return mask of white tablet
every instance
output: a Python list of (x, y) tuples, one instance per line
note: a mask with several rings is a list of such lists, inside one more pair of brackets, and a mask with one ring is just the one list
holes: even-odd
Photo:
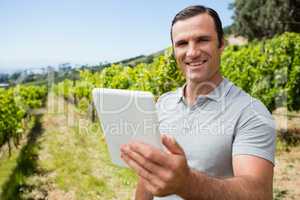
[(154, 97), (150, 92), (136, 91), (115, 89), (97, 88), (92, 91), (93, 99), (103, 132), (104, 132), (106, 142), (108, 146), (112, 162), (120, 166), (127, 167), (126, 163), (120, 158), (120, 146), (134, 140), (141, 141), (163, 150), (160, 140), (158, 118), (155, 106)]

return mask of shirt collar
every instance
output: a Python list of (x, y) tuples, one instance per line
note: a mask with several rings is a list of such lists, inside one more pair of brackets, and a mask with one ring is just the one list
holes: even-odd
[(184, 91), (186, 86), (186, 82), (182, 87), (178, 88), (176, 92), (177, 94), (177, 103), (181, 103), (179, 102), (184, 101)]
[[(229, 91), (233, 84), (225, 78), (223, 78), (223, 79), (217, 87), (208, 94), (206, 95), (201, 95), (198, 97), (202, 96), (203, 98), (203, 96), (207, 97), (207, 98), (218, 102), (219, 101), (228, 94)], [(177, 89), (177, 103), (179, 103), (185, 99), (184, 92), (184, 91), (186, 87), (187, 83), (186, 82), (183, 86)]]

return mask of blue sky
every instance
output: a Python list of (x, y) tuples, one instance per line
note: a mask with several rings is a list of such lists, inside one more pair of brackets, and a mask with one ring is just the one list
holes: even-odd
[(55, 66), (61, 63), (69, 62), (76, 65), (87, 64), (96, 64), (100, 62), (110, 62), (119, 60), (144, 54), (146, 55), (163, 49), (170, 45), (169, 31), (172, 18), (178, 11), (189, 5), (202, 4), (214, 8), (219, 14), (225, 27), (233, 22), (231, 18), (233, 11), (228, 9), (228, 5), (232, 0), (160, 0), (143, 1), (139, 0), (88, 0), (84, 1), (74, 0), (23, 0), (0, 0), (0, 73), (35, 67)]

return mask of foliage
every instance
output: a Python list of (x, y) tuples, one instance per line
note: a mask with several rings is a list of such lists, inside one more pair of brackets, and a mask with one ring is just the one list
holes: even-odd
[[(288, 31), (292, 32), (297, 31), (297, 27), (294, 26), (296, 18), (291, 11), (296, 9), (296, 6), (291, 4), (286, 0), (236, 0), (230, 5), (234, 10), (234, 21), (233, 28), (235, 33), (239, 35), (245, 36), (251, 40), (255, 38), (259, 39), (261, 38), (268, 37), (268, 38), (272, 37), (276, 34), (280, 34)], [(299, 25), (298, 28), (299, 31)]]
[(22, 130), (21, 121), (25, 114), (23, 110), (18, 107), (14, 99), (13, 91), (11, 90), (6, 91), (2, 90), (0, 93), (0, 147), (7, 143), (10, 139), (10, 138), (15, 137), (13, 138), (19, 137), (20, 130), (21, 132)]
[(53, 91), (57, 94), (61, 95), (62, 96), (66, 99), (68, 99), (72, 93), (73, 82), (71, 80), (67, 79), (65, 79), (65, 80), (61, 82), (54, 86)]
[[(286, 33), (271, 39), (259, 42), (255, 41), (243, 46), (228, 46), (222, 55), (221, 68), (223, 75), (247, 92), (253, 96), (259, 99), (271, 110), (280, 106), (287, 106), (291, 110), (300, 110), (300, 35), (295, 33)], [(80, 102), (80, 99), (84, 98), (91, 101), (91, 88), (98, 87), (150, 91), (157, 97), (164, 93), (175, 89), (183, 84), (185, 80), (177, 66), (170, 47), (164, 54), (154, 58), (153, 63), (141, 63), (132, 68), (127, 66), (117, 65), (112, 65), (98, 72), (93, 72), (86, 70), (80, 72), (80, 80), (75, 83), (71, 81), (67, 80), (58, 84), (55, 89), (63, 92), (63, 96), (70, 99), (74, 96), (79, 99), (75, 102)], [(81, 107), (86, 108), (86, 100), (81, 102)]]
[(300, 64), (299, 60), (300, 54), (300, 35), (295, 33), (286, 33), (282, 35), (274, 37), (273, 39), (260, 42), (253, 42), (241, 47), (235, 46), (229, 46), (223, 54), (222, 59), (222, 67), (221, 67), (223, 75), (253, 96), (259, 99), (271, 110), (277, 107), (284, 106), (288, 106), (289, 110), (300, 110)]
[(47, 90), (45, 86), (31, 86), (33, 85), (27, 86), (22, 85), (18, 85), (14, 88), (13, 89), (14, 93), (14, 97), (18, 104), (23, 110), (27, 111), (30, 109), (34, 109), (43, 106), (43, 103), (45, 100), (47, 92)]
[(24, 122), (24, 118), (29, 115), (32, 110), (43, 106), (47, 92), (46, 86), (27, 86), (19, 85), (14, 88), (11, 88), (7, 90), (0, 90), (0, 148), (7, 143), (9, 147), (9, 151), (11, 150), (10, 141), (12, 139), (14, 140), (14, 144), (17, 145), (20, 137), (24, 130), (25, 126)]

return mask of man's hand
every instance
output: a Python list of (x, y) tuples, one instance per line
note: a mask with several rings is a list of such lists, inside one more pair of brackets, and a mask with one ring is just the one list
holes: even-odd
[(186, 187), (188, 187), (189, 177), (191, 173), (187, 163), (187, 159), (183, 150), (175, 140), (174, 138), (169, 136), (163, 135), (162, 138), (162, 142), (166, 148), (167, 151), (165, 152), (146, 144), (138, 142), (133, 142), (122, 146), (121, 149), (122, 154), (121, 155), (122, 159), (127, 163), (129, 167), (136, 171), (142, 180), (145, 188), (155, 196), (166, 196), (172, 194), (176, 194), (181, 196), (186, 191)]
[[(121, 155), (123, 159), (130, 167), (136, 171), (140, 178), (139, 181), (146, 190), (147, 195), (147, 199), (152, 199), (151, 195), (160, 197), (175, 194), (185, 199), (195, 200), (202, 199), (212, 200), (217, 199), (232, 200), (245, 199), (249, 200), (272, 199), (273, 164), (268, 161), (258, 157), (249, 155), (242, 155), (234, 156), (233, 161), (233, 165), (234, 177), (221, 179), (208, 176), (202, 172), (190, 169), (187, 164), (187, 160), (184, 152), (174, 139), (163, 135), (162, 141), (166, 149), (166, 153), (149, 145), (137, 142), (128, 144), (121, 147), (122, 154)], [(140, 199), (145, 199), (143, 195)]]

